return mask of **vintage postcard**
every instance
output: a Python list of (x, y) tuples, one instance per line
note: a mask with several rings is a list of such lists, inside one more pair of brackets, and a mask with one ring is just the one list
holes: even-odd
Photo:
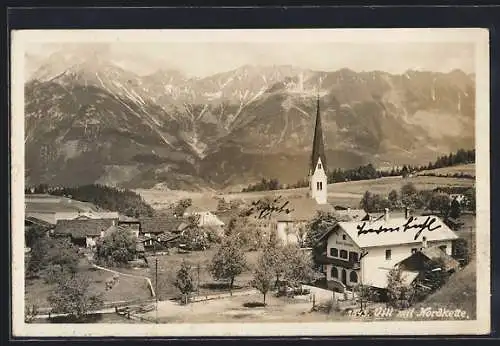
[(490, 327), (489, 81), (489, 32), (484, 29), (179, 30), (21, 30), (12, 32), (11, 108), (12, 112), (12, 316), (14, 336), (294, 336), (488, 334)]

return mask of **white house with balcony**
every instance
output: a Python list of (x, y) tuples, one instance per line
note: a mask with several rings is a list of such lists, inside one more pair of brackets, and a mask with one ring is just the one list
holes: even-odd
[[(387, 275), (396, 265), (413, 254), (427, 247), (438, 247), (448, 255), (452, 255), (452, 242), (459, 237), (437, 216), (410, 216), (391, 218), (387, 209), (384, 217), (374, 221), (364, 220), (338, 223), (322, 237), (325, 249), (321, 255), (316, 255), (315, 260), (322, 268), (326, 276), (328, 287), (342, 291), (360, 284), (383, 289), (387, 287)], [(406, 272), (404, 277), (409, 285), (419, 274), (415, 272)]]

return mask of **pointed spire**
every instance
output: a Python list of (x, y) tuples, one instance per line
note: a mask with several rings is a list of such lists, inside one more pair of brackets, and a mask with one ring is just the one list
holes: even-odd
[(311, 174), (315, 171), (319, 158), (321, 158), (321, 161), (324, 167), (323, 168), (326, 172), (326, 159), (324, 149), (323, 137), (321, 120), (320, 111), (320, 102), (319, 93), (318, 91), (317, 102), (317, 110), (315, 128), (314, 134), (312, 151), (311, 160)]

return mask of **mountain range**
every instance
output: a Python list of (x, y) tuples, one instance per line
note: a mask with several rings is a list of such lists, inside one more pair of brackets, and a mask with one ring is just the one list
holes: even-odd
[(380, 168), (406, 164), (425, 164), (440, 155), (462, 148), (474, 148), (475, 81), (473, 75), (457, 70), (446, 73), (409, 70), (399, 75), (378, 71), (356, 72), (346, 68), (336, 71), (318, 71), (292, 66), (247, 66), (201, 78), (188, 77), (180, 71), (166, 68), (147, 75), (139, 75), (115, 63), (97, 50), (66, 50), (53, 53), (45, 58), (26, 56), (26, 67), (31, 73), (25, 85), (26, 184), (44, 183), (66, 185), (100, 183), (130, 188), (158, 188), (191, 190), (228, 188), (237, 185), (247, 185), (264, 177), (276, 177), (283, 183), (294, 183), (307, 176), (317, 101), (319, 96), (328, 168), (349, 168), (370, 162)]

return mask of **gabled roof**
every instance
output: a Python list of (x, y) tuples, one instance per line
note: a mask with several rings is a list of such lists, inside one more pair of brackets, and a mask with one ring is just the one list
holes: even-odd
[(366, 216), (367, 214), (365, 210), (361, 209), (336, 209), (336, 213), (341, 216), (345, 216), (349, 218), (354, 221), (356, 221), (360, 220)]
[(70, 235), (74, 238), (84, 238), (88, 236), (99, 236), (101, 233), (101, 231), (105, 231), (113, 225), (113, 220), (109, 219), (87, 219), (83, 220), (58, 220), (54, 232), (56, 234), (66, 234)]
[[(435, 216), (417, 216), (408, 218), (390, 218), (386, 220), (383, 218), (374, 222), (366, 221), (339, 222), (338, 226), (345, 231), (354, 242), (361, 248), (414, 243), (421, 243), (425, 235), (427, 241), (453, 240), (459, 238), (441, 219)], [(405, 225), (412, 226), (423, 225), (427, 223), (432, 231), (425, 227), (415, 240), (419, 228), (414, 227), (405, 229)], [(372, 230), (374, 232), (365, 232)]]
[(54, 227), (54, 225), (50, 223), (32, 216), (27, 216), (26, 218), (25, 216), (25, 221), (29, 222), (36, 225), (43, 227), (50, 228)]
[(290, 203), (285, 207), (292, 211), (289, 213), (283, 212), (279, 213), (275, 213), (272, 217), (278, 221), (309, 221), (315, 217), (319, 211), (335, 213), (334, 207), (329, 204), (318, 204), (314, 199), (308, 198), (303, 198), (299, 199), (290, 200)]
[(438, 247), (434, 246), (432, 247), (424, 248), (420, 251), (415, 252), (410, 256), (398, 263), (398, 265), (406, 270), (418, 271), (424, 269), (424, 263), (428, 262), (432, 262), (436, 263), (441, 260), (444, 265), (444, 271), (456, 270), (460, 266), (459, 262), (447, 254)]
[(445, 268), (446, 271), (457, 268), (460, 266), (459, 262), (447, 254), (438, 247), (434, 246), (435, 247), (430, 247), (422, 249), (421, 252), (424, 255), (428, 258), (435, 261), (438, 260), (442, 260), (444, 264)]
[(314, 172), (319, 159), (320, 157), (324, 168), (323, 168), (326, 172), (326, 166), (327, 164), (324, 149), (323, 137), (321, 120), (320, 111), (320, 101), (318, 96), (317, 103), (317, 110), (315, 127), (313, 141), (311, 160), (311, 171)]
[(139, 219), (120, 214), (118, 220), (120, 221), (118, 222), (129, 223), (139, 223)]
[(159, 233), (172, 232), (176, 232), (183, 221), (184, 220), (180, 218), (168, 217), (152, 217), (150, 218), (140, 218), (140, 227), (142, 233)]

